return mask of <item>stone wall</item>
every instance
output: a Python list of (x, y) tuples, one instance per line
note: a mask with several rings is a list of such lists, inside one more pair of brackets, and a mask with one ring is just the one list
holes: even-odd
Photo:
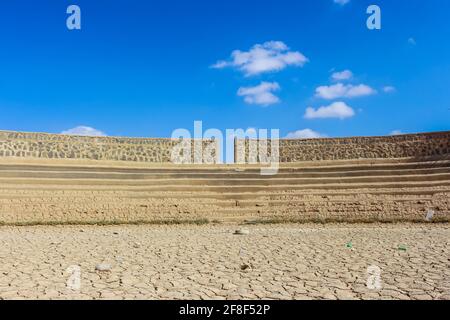
[[(140, 162), (163, 163), (171, 162), (171, 155), (173, 147), (179, 144), (179, 140), (173, 139), (168, 139), (104, 137), (93, 137), (38, 133), (32, 133), (5, 131), (0, 131), (0, 157), (17, 157), (36, 158), (59, 159), (83, 159), (117, 161), (131, 161)], [(193, 161), (194, 153), (194, 143), (201, 143), (201, 141), (188, 140), (191, 148), (191, 160)], [(211, 144), (211, 141), (203, 141), (203, 146), (205, 147)]]
[[(434, 157), (438, 158), (443, 157), (448, 158), (450, 155), (450, 131), (440, 132), (413, 134), (394, 136), (366, 137), (336, 138), (306, 139), (283, 139), (279, 141), (279, 154), (280, 162), (291, 162), (324, 160), (370, 159), (397, 158), (423, 158)], [(256, 143), (251, 146), (251, 140), (239, 140), (235, 147), (235, 160), (240, 149), (247, 162), (249, 158), (249, 150), (255, 151)], [(267, 149), (270, 155), (271, 148), (269, 139)], [(245, 153), (242, 151), (245, 144)]]
[[(174, 139), (127, 138), (111, 137), (93, 137), (62, 135), (41, 133), (32, 133), (0, 131), (0, 157), (16, 157), (62, 159), (84, 159), (118, 161), (127, 161), (161, 163), (169, 163), (171, 159), (171, 153), (174, 146), (179, 145), (179, 141)], [(280, 140), (280, 162), (351, 159), (400, 158), (410, 157), (414, 158), (450, 156), (450, 131), (442, 132), (414, 134), (397, 136), (309, 139), (287, 140)], [(195, 153), (194, 140), (190, 140), (192, 162)], [(249, 140), (241, 141), (246, 147), (246, 156), (248, 159), (248, 152)], [(211, 145), (211, 141), (205, 141), (201, 142), (197, 140), (197, 143), (203, 143), (204, 148)], [(268, 148), (270, 152), (270, 141)]]

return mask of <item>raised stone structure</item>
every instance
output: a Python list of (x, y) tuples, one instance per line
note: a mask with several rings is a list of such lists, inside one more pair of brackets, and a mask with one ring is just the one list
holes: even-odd
[[(305, 139), (281, 139), (279, 142), (279, 154), (280, 162), (285, 163), (307, 161), (332, 160), (367, 159), (412, 158), (418, 159), (429, 158), (438, 158), (446, 155), (450, 155), (450, 131), (440, 132), (401, 135), (395, 136), (365, 137), (335, 138)], [(236, 153), (245, 149), (246, 159), (247, 161), (251, 142), (248, 138), (244, 143), (240, 142), (235, 151)], [(266, 150), (271, 151), (270, 139)]]
[[(49, 159), (81, 159), (162, 163), (170, 163), (172, 148), (180, 142), (175, 139), (127, 138), (113, 137), (92, 137), (20, 132), (0, 131), (0, 157), (44, 158)], [(381, 137), (366, 137), (280, 140), (280, 162), (291, 162), (325, 160), (374, 159), (401, 158), (419, 158), (444, 156), (450, 154), (450, 131)], [(212, 141), (203, 141), (203, 146), (208, 146)], [(249, 140), (246, 140), (246, 152), (248, 153)], [(192, 141), (192, 157), (195, 155)], [(270, 141), (268, 149), (270, 150)]]
[[(171, 162), (171, 154), (173, 147), (179, 144), (179, 140), (175, 139), (153, 138), (133, 138), (111, 137), (95, 137), (39, 133), (0, 131), (0, 157), (42, 158), (45, 159), (85, 159), (96, 160), (119, 161), (145, 162), (156, 163), (167, 163)], [(194, 145), (196, 142), (191, 139), (191, 157), (193, 162), (195, 151)], [(212, 141), (203, 141), (204, 148), (209, 145)]]
[(149, 223), (170, 223), (212, 221), (239, 221), (250, 220), (260, 222), (352, 221), (356, 222), (393, 221), (426, 221), (432, 210), (432, 221), (450, 221), (450, 183), (449, 132), (386, 137), (306, 140), (288, 140), (280, 142), (281, 164), (277, 175), (261, 176), (258, 165), (174, 165), (169, 162), (172, 148), (177, 141), (168, 139), (135, 139), (103, 137), (82, 137), (32, 133), (0, 132), (0, 224)]

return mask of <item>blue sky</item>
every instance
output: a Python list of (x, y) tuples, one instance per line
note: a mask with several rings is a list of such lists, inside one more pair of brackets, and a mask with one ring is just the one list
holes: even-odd
[[(113, 136), (169, 137), (174, 129), (181, 128), (193, 129), (193, 120), (203, 120), (203, 128), (279, 128), (282, 136), (331, 136), (387, 135), (394, 131), (404, 133), (450, 130), (450, 0), (400, 0), (378, 1), (351, 0), (343, 5), (330, 0), (254, 1), (194, 1), (178, 0), (166, 1), (47, 0), (31, 1), (1, 1), (0, 8), (0, 129), (59, 133), (81, 125), (88, 126)], [(366, 26), (366, 9), (371, 4), (377, 4), (381, 8), (382, 30), (369, 30)], [(67, 30), (67, 6), (75, 4), (81, 8), (81, 30)]]

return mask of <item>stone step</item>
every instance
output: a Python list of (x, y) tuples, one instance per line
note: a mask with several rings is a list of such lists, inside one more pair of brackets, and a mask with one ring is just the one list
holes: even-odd
[(0, 179), (1, 188), (11, 190), (31, 190), (35, 189), (44, 190), (88, 190), (100, 192), (107, 191), (159, 192), (181, 192), (194, 194), (199, 192), (212, 193), (245, 194), (256, 193), (255, 195), (268, 192), (293, 192), (300, 190), (310, 191), (315, 190), (323, 192), (332, 192), (338, 190), (350, 190), (367, 189), (371, 190), (391, 188), (399, 189), (404, 188), (445, 188), (450, 186), (450, 180), (441, 180), (433, 181), (430, 179), (419, 179), (419, 181), (407, 181), (399, 182), (396, 178), (395, 181), (346, 183), (332, 183), (293, 185), (253, 185), (241, 186), (237, 185), (221, 186), (213, 186), (173, 185), (117, 184), (99, 183), (93, 184), (88, 181), (73, 181), (58, 180), (56, 184), (54, 180), (36, 180), (24, 179), (20, 180), (10, 179)]
[(0, 184), (42, 184), (65, 185), (71, 184), (84, 185), (143, 186), (171, 187), (176, 186), (184, 187), (188, 189), (196, 186), (200, 186), (204, 188), (225, 187), (239, 187), (246, 186), (250, 187), (263, 186), (283, 186), (287, 188), (299, 186), (312, 185), (352, 184), (400, 182), (441, 181), (444, 182), (450, 180), (450, 173), (434, 173), (432, 174), (398, 175), (374, 176), (343, 177), (299, 178), (281, 178), (259, 179), (195, 179), (152, 179), (146, 180), (124, 179), (77, 179), (55, 178), (32, 178), (0, 177)]
[[(270, 199), (248, 200), (234, 200), (197, 199), (190, 204), (206, 206), (215, 206), (223, 208), (235, 207), (244, 208), (250, 208), (255, 207), (262, 208), (283, 206), (290, 207), (299, 207), (314, 204), (320, 205), (325, 204), (352, 203), (356, 201), (362, 201), (373, 204), (379, 203), (380, 201), (387, 202), (408, 202), (420, 204), (425, 201), (441, 200), (444, 198), (423, 195), (410, 197), (396, 197), (390, 196), (366, 197), (354, 195), (353, 197), (341, 198), (326, 196), (305, 197), (302, 199)], [(126, 201), (129, 206), (134, 206), (151, 207), (152, 202), (160, 204), (165, 202), (157, 202), (158, 199), (151, 198), (145, 199), (137, 199), (121, 197), (116, 198), (106, 197), (70, 197), (70, 200), (64, 206), (76, 208), (87, 204), (101, 207), (113, 205), (121, 205)], [(63, 200), (67, 201), (67, 198), (52, 198), (28, 197), (25, 202), (23, 198), (2, 198), (0, 200), (0, 205), (14, 206), (21, 205), (27, 205), (29, 204), (43, 206), (52, 206), (59, 205)], [(185, 203), (175, 198), (167, 198), (167, 205), (171, 206), (178, 203)]]
[[(81, 166), (73, 165), (41, 165), (19, 164), (10, 164), (0, 162), (0, 171), (17, 170), (15, 171), (64, 172), (82, 172), (115, 173), (162, 174), (195, 174), (232, 174), (237, 175), (256, 174), (260, 174), (260, 167), (248, 165), (228, 165), (216, 166), (200, 165), (194, 166), (174, 165), (170, 165), (146, 167), (122, 167), (118, 166), (90, 165)], [(435, 168), (450, 168), (450, 160), (433, 161), (411, 162), (406, 160), (399, 162), (399, 160), (379, 159), (380, 160), (342, 161), (336, 161), (332, 162), (324, 161), (315, 162), (315, 163), (280, 164), (278, 173), (293, 173), (298, 172), (303, 173), (352, 171), (379, 170), (418, 169)]]
[(189, 179), (200, 180), (238, 180), (248, 179), (267, 180), (303, 178), (325, 178), (378, 176), (425, 175), (450, 173), (450, 167), (436, 167), (434, 168), (406, 169), (401, 168), (388, 170), (381, 169), (371, 170), (366, 170), (318, 172), (284, 172), (271, 176), (263, 176), (258, 173), (244, 173), (240, 174), (236, 172), (232, 173), (147, 173), (132, 173), (110, 172), (106, 173), (98, 172), (68, 171), (4, 170), (0, 170), (0, 178), (32, 178), (75, 179), (90, 179), (113, 180), (155, 180), (159, 181), (181, 179), (185, 180)]
[(337, 191), (335, 190), (310, 190), (299, 192), (270, 192), (250, 194), (246, 193), (226, 193), (228, 194), (200, 192), (202, 193), (168, 192), (161, 193), (155, 192), (138, 192), (127, 190), (120, 191), (116, 190), (81, 190), (63, 189), (57, 190), (40, 188), (38, 189), (0, 189), (0, 199), (32, 199), (37, 198), (50, 200), (55, 199), (62, 200), (66, 198), (94, 199), (108, 198), (136, 200), (152, 200), (169, 199), (216, 200), (228, 200), (232, 201), (237, 200), (254, 201), (263, 200), (277, 200), (278, 198), (301, 199), (308, 197), (321, 197), (325, 196), (336, 197), (343, 197), (356, 196), (365, 197), (382, 196), (399, 197), (403, 196), (418, 197), (426, 197), (428, 198), (445, 193), (450, 193), (450, 187), (444, 187), (437, 189), (434, 187), (423, 187), (419, 190), (399, 188), (400, 189), (378, 190), (368, 190), (366, 189)]

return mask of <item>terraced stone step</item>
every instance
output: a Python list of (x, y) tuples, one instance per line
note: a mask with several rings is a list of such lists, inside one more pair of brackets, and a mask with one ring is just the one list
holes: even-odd
[(167, 166), (146, 168), (57, 165), (0, 164), (0, 223), (44, 221), (52, 223), (83, 222), (148, 221), (189, 220), (202, 219), (228, 221), (243, 221), (249, 219), (275, 219), (289, 221), (297, 220), (332, 219), (352, 220), (357, 219), (388, 220), (393, 218), (405, 221), (421, 220), (429, 208), (436, 210), (440, 219), (450, 220), (450, 161), (416, 162), (395, 160), (391, 161), (354, 161), (311, 165), (295, 164), (281, 168), (279, 174), (272, 176), (261, 176), (258, 167), (205, 167), (199, 168)]
[(242, 194), (257, 193), (291, 191), (293, 192), (303, 190), (308, 191), (315, 190), (319, 190), (323, 192), (333, 192), (337, 190), (348, 190), (369, 189), (373, 190), (391, 188), (417, 188), (446, 187), (450, 186), (450, 180), (444, 180), (432, 181), (428, 180), (413, 182), (409, 181), (399, 182), (396, 179), (395, 182), (343, 183), (312, 184), (298, 185), (261, 185), (257, 186), (253, 185), (245, 186), (194, 186), (190, 185), (178, 186), (169, 185), (164, 186), (152, 185), (148, 186), (142, 185), (133, 185), (121, 184), (120, 186), (113, 184), (91, 184), (87, 181), (76, 182), (60, 180), (58, 184), (54, 184), (54, 181), (45, 181), (41, 180), (37, 181), (22, 180), (20, 184), (11, 179), (0, 181), (2, 188), (13, 190), (30, 190), (35, 189), (58, 190), (62, 189), (73, 190), (90, 190), (99, 192), (106, 191), (124, 191), (147, 192), (187, 192), (196, 193), (200, 192), (211, 193), (226, 193), (231, 194), (238, 193)]
[(72, 192), (67, 190), (65, 194), (55, 194), (50, 190), (37, 190), (33, 189), (27, 190), (21, 190), (21, 194), (7, 193), (0, 193), (0, 201), (21, 201), (25, 199), (36, 201), (50, 202), (63, 201), (69, 199), (77, 199), (89, 201), (93, 200), (98, 201), (106, 200), (114, 202), (118, 201), (145, 202), (169, 200), (183, 200), (190, 199), (195, 202), (200, 201), (218, 202), (222, 201), (226, 202), (238, 200), (253, 202), (266, 201), (301, 201), (309, 199), (318, 199), (322, 200), (331, 199), (352, 199), (356, 197), (361, 198), (370, 199), (380, 197), (399, 199), (432, 198), (450, 194), (450, 188), (438, 190), (433, 188), (428, 191), (415, 191), (403, 190), (397, 193), (384, 191), (376, 192), (369, 190), (362, 192), (329, 192), (325, 193), (321, 191), (317, 192), (299, 192), (258, 193), (253, 196), (243, 193), (232, 193), (223, 195), (212, 193), (199, 193), (194, 196), (184, 193), (157, 194), (151, 193), (138, 194), (130, 193), (123, 194), (115, 192), (100, 192), (78, 191)]
[(348, 184), (378, 183), (397, 182), (440, 181), (446, 181), (450, 180), (450, 173), (436, 173), (438, 174), (414, 175), (398, 175), (378, 176), (342, 177), (336, 178), (332, 177), (322, 178), (283, 178), (261, 179), (235, 179), (231, 180), (191, 179), (171, 179), (145, 180), (123, 179), (119, 180), (109, 179), (68, 179), (46, 178), (10, 178), (0, 177), (0, 184), (22, 184), (26, 182), (28, 184), (49, 184), (60, 185), (75, 184), (82, 185), (99, 185), (154, 186), (164, 187), (177, 186), (184, 186), (188, 188), (195, 186), (200, 186), (207, 188), (221, 186), (225, 187), (230, 186), (236, 187), (247, 186), (251, 187), (260, 186), (299, 186), (303, 185)]
[[(298, 192), (291, 190), (250, 194), (246, 193), (227, 193), (227, 194), (203, 192), (199, 193), (193, 193), (181, 191), (166, 192), (152, 191), (136, 191), (132, 189), (95, 189), (95, 186), (89, 186), (82, 190), (71, 186), (56, 189), (48, 186), (35, 188), (29, 186), (17, 188), (14, 185), (9, 188), (0, 188), (0, 199), (17, 199), (38, 197), (42, 199), (51, 198), (63, 199), (69, 197), (89, 198), (94, 197), (107, 197), (133, 199), (195, 199), (243, 199), (288, 198), (300, 198), (312, 196), (324, 196), (324, 191), (319, 189), (305, 190)], [(421, 187), (403, 188), (366, 189), (334, 190), (326, 190), (326, 194), (332, 197), (345, 196), (354, 196), (356, 195), (364, 197), (379, 196), (432, 196), (450, 192), (450, 187), (422, 186)]]
[[(412, 205), (435, 201), (446, 201), (442, 198), (437, 198), (429, 196), (402, 198), (379, 198), (367, 198), (355, 197), (343, 199), (324, 196), (326, 197), (309, 197), (299, 200), (290, 199), (282, 200), (218, 200), (204, 199), (190, 202), (199, 207), (238, 208), (261, 208), (284, 207), (301, 207), (315, 205), (319, 207), (325, 205), (333, 205), (360, 202), (376, 205), (393, 202), (400, 203), (408, 202)], [(72, 198), (65, 204), (61, 206), (61, 201), (66, 199), (54, 199), (28, 198), (28, 203), (24, 203), (23, 199), (0, 199), (0, 205), (10, 208), (23, 206), (28, 207), (34, 206), (42, 209), (46, 207), (59, 207), (63, 209), (71, 208), (74, 209), (89, 206), (108, 208), (115, 206), (122, 206), (126, 202), (129, 207), (133, 207), (152, 208), (152, 206), (159, 209), (160, 205), (166, 205), (167, 207), (176, 206), (174, 207), (183, 206), (183, 202), (177, 202), (176, 199), (167, 199), (167, 203), (159, 202), (154, 202), (155, 199), (149, 199), (139, 202), (129, 201), (132, 199), (124, 198), (117, 199), (96, 197), (94, 198)]]
[(83, 179), (122, 180), (155, 180), (160, 181), (176, 179), (181, 179), (185, 180), (189, 179), (202, 180), (240, 180), (247, 179), (270, 180), (282, 179), (305, 178), (357, 177), (373, 176), (406, 175), (418, 175), (441, 174), (450, 173), (450, 167), (435, 167), (433, 168), (407, 169), (384, 170), (380, 169), (374, 170), (366, 170), (318, 172), (290, 172), (292, 173), (283, 172), (273, 176), (263, 176), (258, 173), (247, 173), (243, 174), (233, 173), (169, 173), (146, 174), (140, 173), (126, 173), (110, 172), (106, 173), (94, 172), (72, 171), (34, 171), (12, 170), (0, 170), (0, 178), (42, 178), (65, 179)]
[[(260, 175), (260, 168), (247, 165), (239, 166), (235, 165), (225, 166), (208, 166), (198, 165), (197, 167), (178, 165), (180, 166), (169, 165), (158, 167), (130, 167), (80, 166), (68, 166), (56, 165), (52, 166), (44, 165), (10, 164), (0, 163), (0, 171), (23, 171), (54, 172), (63, 172), (116, 173), (166, 175), (176, 174), (176, 176), (189, 175), (233, 175), (237, 176), (248, 175)], [(301, 163), (288, 165), (282, 164), (278, 170), (278, 174), (289, 173), (310, 173), (325, 172), (329, 173), (336, 172), (385, 170), (385, 171), (426, 169), (439, 168), (450, 168), (450, 160), (435, 161), (413, 162), (404, 161), (404, 162), (386, 160), (382, 161), (380, 160), (373, 162), (362, 161), (362, 165), (354, 161), (341, 161), (333, 164), (317, 163), (305, 165)]]

